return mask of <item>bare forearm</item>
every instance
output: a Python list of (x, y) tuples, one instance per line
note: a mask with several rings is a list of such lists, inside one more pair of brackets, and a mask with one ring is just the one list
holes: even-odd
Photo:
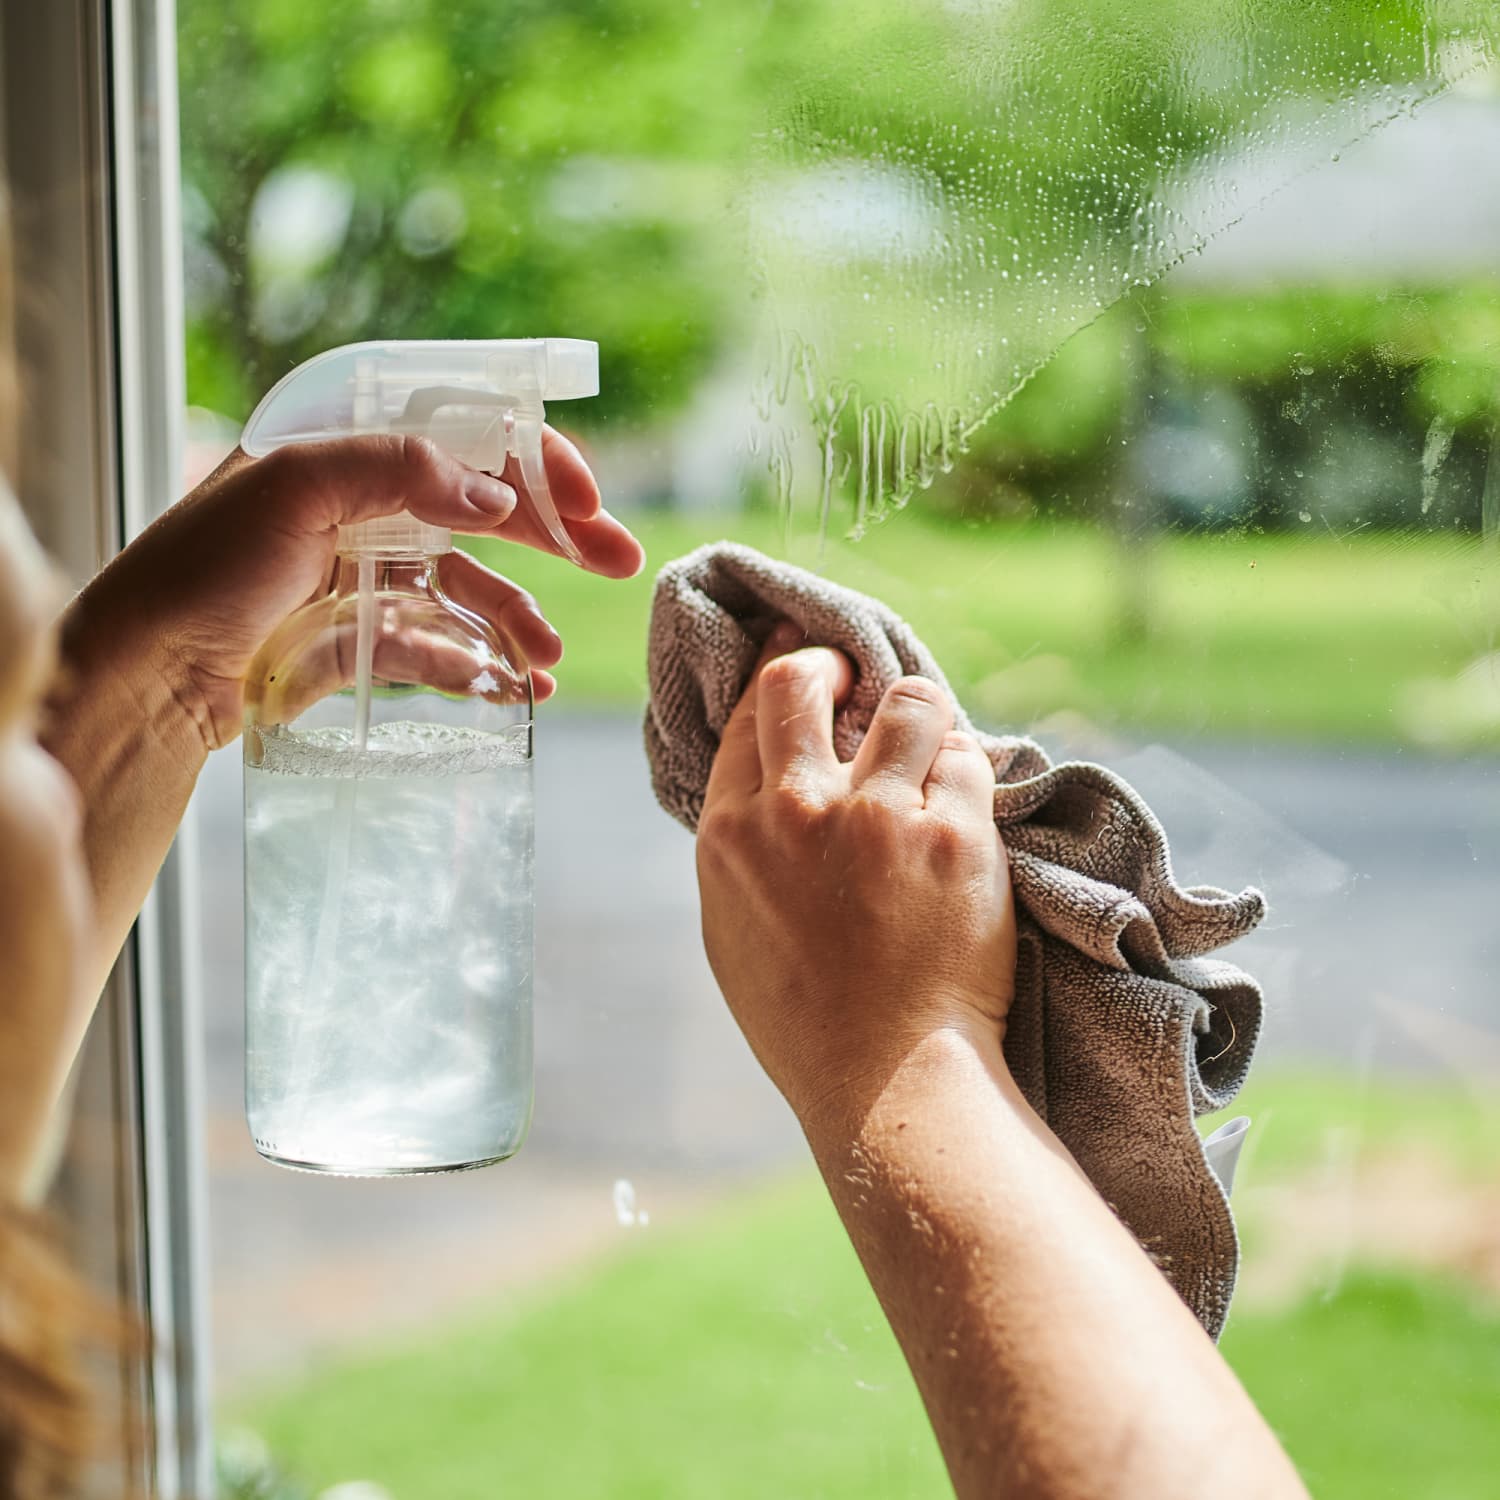
[(1013, 1087), (997, 1044), (940, 1031), (918, 1045), (860, 1099), (808, 1125), (808, 1134), (836, 1205), (908, 1358), (960, 1496), (1050, 1500), (1076, 1497), (1303, 1496), (1293, 1469), (1211, 1341)]
[(84, 809), (83, 842), (93, 895), (92, 940), (88, 954), (88, 994), (97, 996), (126, 938), (175, 835), (206, 756), (205, 740), (176, 692), (165, 654), (148, 639), (129, 611), (100, 608), (94, 596), (99, 581), (69, 607), (62, 624), (62, 670), (48, 706), (44, 744), (70, 774), (78, 788)]

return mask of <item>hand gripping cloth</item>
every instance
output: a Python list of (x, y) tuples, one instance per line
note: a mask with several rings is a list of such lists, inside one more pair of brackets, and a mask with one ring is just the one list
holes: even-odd
[[(1215, 1339), (1223, 1328), (1237, 1272), (1238, 1244), (1228, 1199), (1194, 1126), (1195, 1117), (1227, 1107), (1245, 1080), (1261, 1023), (1261, 990), (1241, 969), (1207, 955), (1254, 928), (1266, 911), (1261, 893), (1177, 885), (1163, 828), (1132, 787), (1102, 766), (1079, 762), (1054, 765), (1034, 741), (975, 730), (955, 698), (955, 726), (975, 734), (996, 768), (995, 821), (1009, 853), (1020, 935), (1016, 992), (1003, 1040), (1008, 1066), (1023, 1093)], [(666, 565), (656, 584), (649, 638), (646, 740), (654, 790), (664, 809), (695, 831), (718, 742), (774, 624), (791, 619), (814, 644), (842, 650), (855, 664), (854, 689), (835, 717), (834, 742), (841, 760), (852, 758), (887, 687), (903, 674), (922, 674), (952, 692), (935, 660), (905, 622), (880, 602), (739, 545), (720, 542)]]

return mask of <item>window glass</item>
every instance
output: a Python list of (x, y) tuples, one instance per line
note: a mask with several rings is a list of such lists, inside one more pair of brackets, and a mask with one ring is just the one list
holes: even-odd
[(944, 1479), (913, 1388), (784, 1108), (724, 1013), (700, 950), (690, 841), (652, 803), (640, 743), (645, 622), (654, 565), (728, 535), (880, 595), (916, 625), (976, 717), (1120, 770), (1163, 818), (1181, 882), (1264, 888), (1271, 918), (1232, 954), (1265, 984), (1268, 1025), (1242, 1107), (1254, 1120), (1234, 1193), (1246, 1254), (1225, 1350), (1320, 1495), (1479, 1496), (1500, 1463), (1500, 1118), (1496, 911), (1500, 888), (1500, 29), (1483, 3), (1154, 3), (590, 0), (497, 6), (485, 0), (179, 0), (190, 430), (197, 473), (227, 449), (259, 394), (304, 357), (359, 338), (567, 335), (600, 341), (602, 394), (549, 415), (586, 443), (610, 506), (637, 527), (653, 564), (639, 581), (606, 584), (546, 558), (480, 549), (542, 600), (569, 647), (537, 734), (537, 1108), (531, 1143), (504, 1167), (418, 1183), (326, 1180), (277, 1171), (255, 1157), (241, 1115), (240, 753), (217, 756), (202, 784), (215, 1335), (224, 1470), (232, 1493), (366, 1481), (370, 1495), (557, 1494), (941, 1494)]
[[(80, 8), (39, 7), (0, 16), (0, 427), (5, 507), (18, 502), (55, 575), (31, 580), (39, 597), (86, 580), (117, 537), (121, 520), (115, 473), (114, 389), (119, 334), (101, 290), (108, 283), (110, 243), (105, 233), (108, 168), (102, 89), (103, 23)], [(87, 1379), (100, 1451), (76, 1491), (84, 1497), (118, 1495), (134, 1489), (160, 1456), (154, 1445), (161, 1395), (146, 1342), (100, 1338), (98, 1311), (144, 1329), (156, 1325), (149, 1284), (136, 952), (132, 946), (110, 976), (56, 1111), (19, 1192), (23, 1205), (40, 1211), (61, 1267), (77, 1274), (77, 1289), (67, 1294), (26, 1268), (10, 1203), (6, 1211), (7, 1395), (40, 1378), (29, 1359), (14, 1360), (16, 1347), (28, 1350), (21, 1298), (45, 1296), (49, 1314), (61, 1319), (56, 1355), (70, 1343)], [(6, 1041), (18, 1045), (28, 1033), (12, 1022)], [(7, 732), (18, 723), (13, 701), (5, 714)], [(67, 1430), (71, 1401), (63, 1392), (62, 1427)], [(4, 651), (15, 649), (14, 625), (5, 631)], [(19, 999), (7, 990), (0, 999), (8, 1009)]]

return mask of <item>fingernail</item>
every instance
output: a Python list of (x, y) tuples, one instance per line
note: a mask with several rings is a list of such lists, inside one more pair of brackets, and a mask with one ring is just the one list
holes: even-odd
[(468, 477), (465, 483), (464, 494), (467, 501), (476, 508), (494, 517), (505, 518), (512, 514), (516, 507), (518, 498), (515, 490), (510, 484), (486, 474), (477, 472)]

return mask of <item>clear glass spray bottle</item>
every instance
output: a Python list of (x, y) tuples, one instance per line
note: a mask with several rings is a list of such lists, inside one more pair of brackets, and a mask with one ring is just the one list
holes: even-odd
[[(529, 672), (491, 625), (449, 599), (442, 586), (450, 533), (403, 514), (341, 529), (331, 591), (292, 614), (260, 651), (247, 681), (245, 735), (246, 1109), (254, 1145), (270, 1161), (307, 1170), (368, 1176), (465, 1169), (505, 1159), (523, 1144), (532, 1109), (533, 722)], [(544, 399), (596, 393), (597, 348), (577, 340), (357, 345), (321, 356), (285, 378), (253, 415), (242, 443), (248, 453), (362, 431), (422, 432), (472, 466), (498, 472), (516, 457), (538, 522), (577, 560), (552, 504), (540, 458)]]

